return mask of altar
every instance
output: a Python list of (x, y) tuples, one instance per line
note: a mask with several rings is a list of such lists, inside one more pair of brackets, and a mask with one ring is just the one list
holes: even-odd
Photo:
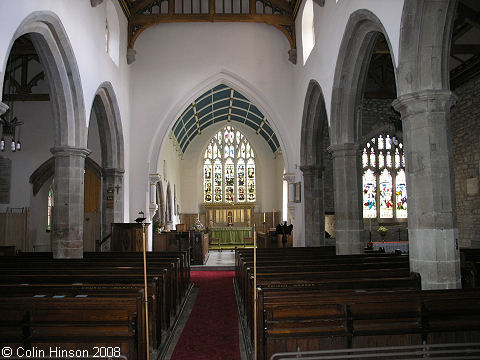
[(251, 227), (215, 227), (210, 229), (210, 239), (220, 239), (220, 245), (240, 244), (244, 244), (244, 238), (248, 238), (251, 237)]
[(374, 242), (372, 243), (373, 249), (374, 251), (378, 251), (381, 247), (385, 250), (385, 253), (395, 253), (396, 250), (400, 250), (402, 254), (407, 254), (409, 251), (408, 241), (401, 241), (397, 242)]

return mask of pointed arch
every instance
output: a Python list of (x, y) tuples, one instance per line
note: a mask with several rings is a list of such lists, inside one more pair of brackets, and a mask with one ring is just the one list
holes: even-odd
[(393, 53), (388, 36), (383, 25), (376, 15), (364, 8), (351, 14), (346, 27), (337, 59), (334, 77), (331, 105), (331, 144), (349, 144), (357, 143), (361, 135), (360, 126), (361, 122), (359, 109), (368, 70), (374, 46), (379, 34), (383, 34), (386, 39), (394, 65)]
[(332, 93), (331, 106), (331, 144), (330, 149), (333, 158), (335, 215), (336, 227), (336, 240), (337, 254), (346, 254), (361, 253), (363, 249), (363, 218), (362, 214), (361, 183), (359, 151), (359, 142), (361, 135), (361, 104), (368, 71), (374, 46), (380, 33), (384, 35), (391, 55), (393, 53), (390, 41), (383, 25), (376, 15), (364, 8), (351, 14), (346, 26), (336, 63)]
[[(39, 56), (48, 80), (54, 125), (54, 147), (70, 147), (85, 148), (87, 139), (86, 116), (80, 76), (74, 53), (65, 30), (58, 16), (52, 12), (46, 11), (40, 11), (32, 13), (25, 18), (19, 26), (10, 43), (10, 50), (16, 39), (28, 33)], [(3, 68), (5, 72), (6, 61)]]
[[(398, 96), (422, 90), (444, 90), (450, 88), (449, 79), (449, 60), (453, 27), (458, 0), (446, 0), (439, 2), (428, 0), (405, 0), (401, 20), (398, 78)], [(430, 59), (434, 61), (426, 61)]]
[(323, 161), (323, 149), (322, 145), (324, 141), (324, 136), (326, 132), (328, 136), (328, 121), (323, 93), (321, 87), (315, 80), (311, 80), (308, 87), (305, 99), (303, 116), (302, 120), (300, 152), (301, 152), (301, 166), (321, 166)]
[(110, 82), (105, 82), (100, 85), (97, 91), (94, 99), (92, 109), (95, 113), (97, 119), (101, 141), (101, 147), (102, 167), (106, 169), (115, 169), (124, 170), (124, 142), (122, 124), (118, 104), (113, 87)]
[(287, 151), (283, 151), (286, 147), (285, 139), (282, 137), (282, 133), (279, 129), (275, 119), (279, 118), (274, 109), (270, 107), (262, 94), (246, 81), (235, 74), (225, 71), (223, 71), (208, 78), (196, 87), (170, 110), (166, 116), (164, 121), (159, 121), (159, 125), (156, 130), (149, 148), (148, 159), (150, 173), (159, 173), (161, 170), (158, 163), (161, 151), (164, 145), (170, 137), (170, 131), (178, 118), (189, 105), (199, 96), (209, 90), (219, 85), (225, 85), (234, 89), (250, 100), (267, 118), (271, 120), (271, 126), (278, 138), (286, 169), (289, 170), (294, 166), (289, 159)]
[(124, 190), (123, 192), (124, 158), (124, 144), (122, 124), (118, 104), (111, 82), (103, 82), (97, 90), (92, 106), (92, 110), (95, 114), (97, 121), (99, 137), (100, 137), (101, 157), (103, 173), (102, 180), (105, 197), (113, 198), (113, 205), (108, 206), (106, 201), (102, 201), (102, 239), (111, 232), (111, 224), (115, 222), (122, 222), (123, 218)]
[(305, 236), (305, 246), (325, 246), (325, 220), (324, 197), (324, 156), (325, 142), (329, 140), (329, 136), (328, 121), (323, 93), (320, 86), (315, 80), (311, 80), (308, 87), (305, 99), (301, 133), (301, 164), (300, 168), (303, 173), (304, 192)]

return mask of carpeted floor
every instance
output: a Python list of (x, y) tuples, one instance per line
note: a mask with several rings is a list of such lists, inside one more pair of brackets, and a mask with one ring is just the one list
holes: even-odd
[(171, 359), (176, 360), (240, 360), (238, 318), (232, 280), (234, 276), (234, 271), (191, 271), (191, 278), (195, 286), (200, 288), (189, 319), (177, 343)]

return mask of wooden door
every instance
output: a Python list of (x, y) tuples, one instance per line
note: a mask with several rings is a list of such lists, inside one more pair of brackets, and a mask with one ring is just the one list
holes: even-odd
[(85, 252), (90, 251), (96, 251), (96, 242), (101, 240), (101, 211), (100, 204), (101, 180), (94, 172), (87, 168), (85, 171), (84, 184), (84, 231), (83, 235), (84, 249)]

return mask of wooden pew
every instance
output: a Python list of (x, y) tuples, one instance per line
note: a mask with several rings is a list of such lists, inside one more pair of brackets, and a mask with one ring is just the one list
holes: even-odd
[(303, 351), (365, 347), (373, 347), (403, 345), (416, 345), (425, 342), (429, 344), (437, 343), (479, 341), (480, 337), (480, 292), (460, 290), (432, 291), (391, 291), (364, 293), (356, 293), (352, 291), (333, 292), (321, 294), (304, 289), (301, 296), (277, 296), (285, 289), (276, 289), (273, 296), (271, 290), (259, 289), (257, 316), (258, 321), (257, 336), (259, 340), (258, 359), (269, 359), (274, 353), (295, 351), (299, 348)]
[[(116, 355), (125, 355), (130, 359), (146, 360), (146, 338), (144, 320), (143, 291), (141, 290), (132, 296), (118, 297), (87, 296), (82, 298), (66, 296), (62, 298), (42, 297), (25, 297), (0, 296), (0, 347), (7, 346), (13, 348), (15, 354), (18, 347), (26, 349), (36, 348), (41, 357), (50, 357), (49, 349), (62, 349), (68, 351), (87, 350), (90, 358), (101, 354), (95, 347), (106, 347), (116, 351)], [(107, 359), (107, 356), (99, 356), (99, 358)]]

